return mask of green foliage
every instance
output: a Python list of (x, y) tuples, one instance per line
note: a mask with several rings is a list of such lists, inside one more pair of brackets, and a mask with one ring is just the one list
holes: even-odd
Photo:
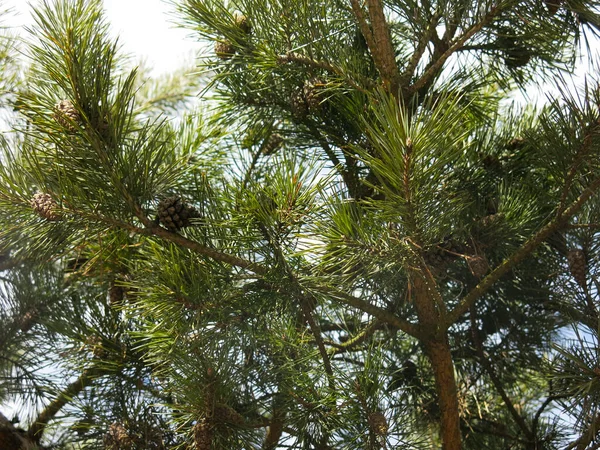
[[(579, 42), (598, 27), (598, 4), (592, 1), (520, 2), (349, 2), (184, 0), (174, 3), (184, 23), (208, 46), (198, 68), (183, 68), (156, 80), (122, 56), (103, 16), (101, 1), (59, 0), (37, 4), (26, 50), (28, 69), (10, 69), (13, 56), (0, 45), (0, 96), (20, 114), (11, 124), (11, 138), (1, 140), (0, 193), (0, 401), (18, 403), (29, 442), (61, 448), (195, 449), (425, 449), (586, 448), (598, 443), (598, 312), (600, 144), (599, 87), (589, 79), (580, 91), (567, 91), (538, 108), (508, 102), (515, 91), (549, 80), (560, 84), (560, 70), (571, 70), (579, 54)], [(171, 232), (160, 224), (157, 206), (172, 196), (199, 212), (184, 227)]]

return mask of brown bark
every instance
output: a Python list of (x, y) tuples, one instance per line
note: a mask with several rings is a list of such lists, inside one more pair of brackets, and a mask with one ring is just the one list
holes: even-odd
[(461, 450), (461, 439), (458, 396), (453, 362), (446, 328), (442, 325), (445, 312), (437, 307), (434, 294), (420, 273), (416, 273), (413, 281), (414, 299), (420, 326), (423, 331), (421, 340), (425, 347), (426, 354), (432, 366), (441, 415), (440, 430), (443, 450)]
[(92, 384), (94, 377), (100, 373), (96, 370), (88, 369), (83, 372), (78, 379), (68, 385), (66, 389), (58, 395), (56, 399), (51, 402), (38, 416), (34, 422), (30, 427), (27, 433), (28, 438), (34, 442), (39, 443), (48, 424), (64, 406), (68, 403), (84, 389)]
[(424, 343), (427, 355), (431, 363), (433, 369), (441, 416), (441, 426), (442, 450), (461, 450), (461, 437), (459, 411), (457, 390), (453, 363), (450, 350), (450, 346), (445, 332), (444, 336), (428, 340)]
[(263, 448), (266, 450), (274, 450), (278, 445), (282, 435), (285, 422), (286, 413), (280, 393), (275, 398), (273, 408), (272, 416), (269, 427), (267, 431)]

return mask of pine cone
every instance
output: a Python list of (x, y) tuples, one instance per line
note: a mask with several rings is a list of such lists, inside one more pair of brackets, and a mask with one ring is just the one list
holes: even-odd
[(251, 32), (251, 25), (247, 17), (244, 15), (240, 13), (235, 13), (234, 16), (235, 25), (246, 34), (250, 34)]
[(309, 108), (304, 96), (301, 92), (295, 91), (290, 97), (290, 109), (292, 114), (295, 119), (300, 120), (306, 118)]
[(191, 225), (190, 219), (198, 217), (198, 213), (194, 208), (187, 205), (183, 201), (180, 196), (172, 196), (162, 200), (158, 205), (157, 209), (159, 222), (167, 229), (174, 232), (179, 230), (184, 227)]
[(22, 332), (26, 332), (30, 330), (36, 322), (38, 318), (38, 312), (36, 308), (34, 308), (27, 311), (21, 318), (19, 322), (19, 328)]
[(214, 48), (216, 56), (222, 60), (226, 60), (230, 59), (235, 55), (236, 51), (236, 47), (230, 41), (224, 40), (222, 41), (217, 41)]
[(91, 335), (87, 337), (85, 342), (88, 348), (92, 353), (95, 358), (100, 359), (104, 359), (108, 356), (108, 352), (104, 346), (103, 341), (101, 337), (96, 335)]
[(124, 295), (125, 291), (123, 287), (115, 284), (116, 283), (112, 282), (109, 288), (109, 301), (110, 305), (117, 305), (121, 304), (124, 298)]
[(273, 133), (267, 140), (263, 148), (262, 153), (267, 156), (273, 154), (280, 149), (284, 141), (281, 135), (277, 133)]
[(212, 446), (213, 430), (213, 426), (205, 419), (201, 419), (193, 428), (194, 437), (194, 441), (196, 450), (211, 450)]
[(244, 418), (236, 411), (232, 408), (226, 405), (220, 404), (216, 404), (213, 411), (212, 420), (217, 424), (225, 424), (242, 425), (244, 422)]
[(531, 58), (531, 51), (524, 46), (518, 43), (514, 43), (506, 48), (505, 47), (504, 54), (505, 54), (504, 61), (507, 67), (514, 69), (522, 67), (528, 64)]
[(554, 16), (560, 7), (563, 2), (563, 0), (545, 0), (545, 4), (547, 8), (550, 15)]
[(479, 279), (483, 278), (486, 275), (490, 268), (487, 259), (482, 255), (475, 255), (473, 256), (469, 255), (465, 255), (464, 257), (471, 272), (473, 276)]
[(124, 426), (120, 423), (115, 422), (110, 425), (107, 433), (104, 437), (105, 450), (131, 450), (133, 447), (133, 442)]
[(583, 250), (579, 249), (568, 250), (567, 257), (570, 271), (573, 277), (578, 284), (583, 288), (585, 288), (587, 284), (586, 282), (587, 278), (587, 263), (585, 254)]
[(376, 435), (383, 436), (387, 434), (388, 430), (388, 426), (386, 418), (382, 412), (377, 411), (369, 414), (368, 421), (371, 428)]
[(322, 110), (323, 94), (324, 81), (318, 78), (311, 78), (304, 83), (303, 90), (304, 98), (309, 110), (313, 112), (319, 112)]
[(55, 221), (60, 220), (61, 216), (57, 203), (50, 194), (44, 193), (36, 193), (31, 199), (30, 203), (34, 211), (41, 217), (49, 221)]
[(525, 144), (525, 140), (523, 137), (517, 136), (509, 141), (507, 148), (510, 150), (516, 150), (522, 148)]
[(55, 105), (55, 109), (53, 117), (57, 123), (66, 129), (70, 132), (75, 132), (77, 129), (77, 124), (81, 125), (81, 117), (78, 111), (70, 100), (63, 100)]

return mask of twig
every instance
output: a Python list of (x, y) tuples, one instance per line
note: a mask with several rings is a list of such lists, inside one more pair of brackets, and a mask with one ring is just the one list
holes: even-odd
[[(300, 54), (295, 52), (289, 52), (286, 54), (278, 57), (278, 63), (283, 64), (293, 62), (315, 68), (319, 68), (338, 76), (342, 78), (353, 88), (365, 94), (369, 94), (369, 90), (362, 87), (344, 73), (343, 69), (327, 61), (317, 60)], [(362, 77), (361, 82), (371, 88), (376, 87), (372, 80)]]
[(400, 76), (403, 85), (408, 85), (413, 75), (415, 70), (425, 51), (430, 40), (432, 40), (436, 32), (435, 29), (440, 17), (439, 12), (433, 15), (427, 28), (422, 34), (418, 42), (414, 52), (404, 71)]
[(400, 85), (400, 74), (396, 63), (394, 50), (388, 25), (385, 19), (382, 2), (379, 0), (367, 0), (368, 9), (370, 20), (370, 27), (366, 19), (362, 7), (357, 0), (351, 0), (352, 9), (376, 66), (389, 92), (397, 98)]
[(371, 336), (378, 330), (382, 328), (382, 324), (379, 320), (375, 320), (370, 324), (358, 334), (344, 343), (342, 344), (336, 344), (336, 350), (334, 351), (334, 355), (344, 353), (356, 346), (367, 340)]

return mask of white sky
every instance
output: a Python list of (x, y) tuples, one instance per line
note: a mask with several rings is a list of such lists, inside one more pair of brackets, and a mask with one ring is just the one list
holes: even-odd
[[(194, 52), (201, 48), (199, 44), (190, 37), (191, 31), (176, 27), (174, 23), (175, 17), (174, 8), (164, 0), (104, 0), (107, 19), (114, 36), (120, 36), (119, 40), (125, 52), (136, 55), (137, 59), (145, 59), (150, 67), (154, 67), (154, 74), (159, 74), (171, 71), (187, 61), (192, 61)], [(16, 14), (8, 20), (3, 24), (18, 29), (26, 25), (31, 25), (30, 4), (37, 4), (37, 1), (18, 0), (0, 0), (0, 4), (5, 8), (12, 8)]]

